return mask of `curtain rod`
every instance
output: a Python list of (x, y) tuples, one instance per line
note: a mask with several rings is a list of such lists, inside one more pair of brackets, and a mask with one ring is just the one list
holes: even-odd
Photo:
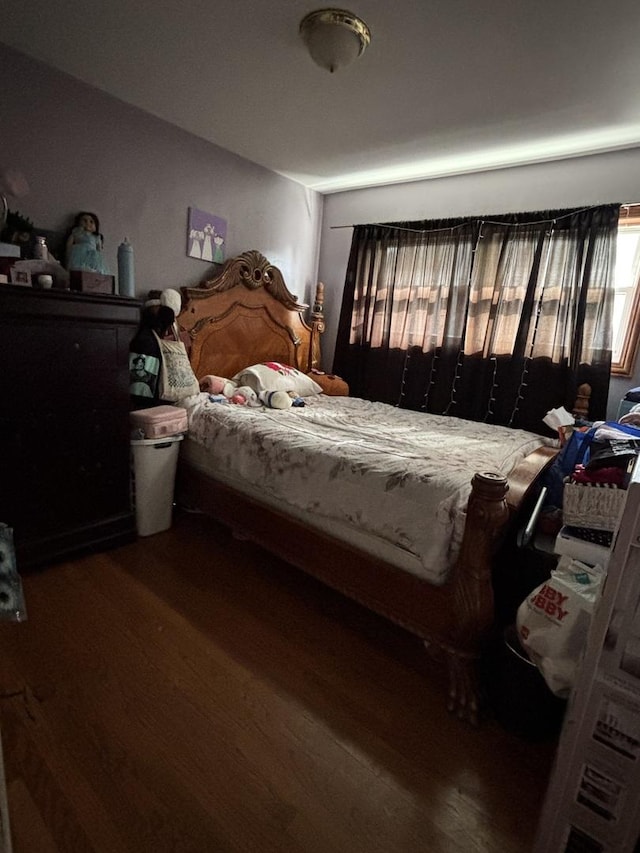
[[(459, 224), (443, 228), (433, 229), (415, 229), (398, 226), (388, 223), (365, 223), (346, 225), (336, 225), (328, 227), (331, 231), (340, 229), (360, 227), (360, 225), (367, 225), (421, 234), (428, 233), (436, 233), (440, 231), (451, 231), (473, 222), (479, 221), (483, 224), (494, 224), (499, 225), (512, 224), (518, 227), (529, 225), (543, 224), (551, 224), (570, 217), (604, 205), (595, 205), (581, 208), (551, 219), (517, 223), (508, 223), (500, 222), (479, 216), (468, 218)], [(637, 205), (631, 204), (620, 204), (621, 208), (635, 207)]]

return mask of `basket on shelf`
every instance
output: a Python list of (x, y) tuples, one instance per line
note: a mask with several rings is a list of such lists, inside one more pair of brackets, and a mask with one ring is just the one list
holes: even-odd
[(574, 483), (565, 483), (563, 491), (563, 523), (568, 526), (589, 528), (597, 530), (613, 531), (623, 510), (626, 497), (626, 490), (598, 485)]

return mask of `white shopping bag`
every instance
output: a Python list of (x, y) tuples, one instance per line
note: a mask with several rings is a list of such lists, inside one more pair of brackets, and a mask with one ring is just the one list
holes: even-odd
[(550, 690), (558, 697), (567, 698), (574, 684), (577, 668), (586, 644), (592, 613), (601, 588), (604, 572), (602, 566), (590, 566), (563, 554), (549, 579), (527, 596), (518, 609), (516, 623), (520, 642), (542, 674)]

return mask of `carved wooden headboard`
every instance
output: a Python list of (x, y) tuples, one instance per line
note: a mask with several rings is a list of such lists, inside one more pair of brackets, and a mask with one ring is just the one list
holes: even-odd
[(319, 283), (309, 323), (303, 318), (308, 306), (298, 303), (296, 298), (287, 288), (280, 270), (274, 266), (258, 251), (251, 250), (227, 261), (220, 275), (195, 287), (182, 287), (183, 307), (178, 319), (179, 327), (188, 333), (191, 341), (190, 361), (198, 379), (210, 373), (229, 378), (247, 366), (266, 361), (276, 361), (294, 366), (305, 373), (321, 365), (320, 335), (324, 330), (323, 304), (325, 287)]

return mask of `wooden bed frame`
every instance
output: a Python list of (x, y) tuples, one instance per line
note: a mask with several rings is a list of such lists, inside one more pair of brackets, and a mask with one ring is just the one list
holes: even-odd
[[(494, 622), (492, 567), (494, 554), (508, 523), (530, 494), (541, 471), (547, 467), (558, 451), (544, 446), (523, 460), (508, 479), (491, 472), (479, 472), (474, 476), (461, 549), (455, 568), (445, 585), (437, 586), (387, 564), (242, 495), (194, 469), (183, 460), (179, 462), (176, 493), (179, 504), (203, 510), (280, 557), (420, 637), (430, 652), (448, 667), (448, 710), (476, 724), (482, 695), (479, 674), (480, 657)], [(231, 377), (249, 364), (276, 360), (307, 372), (321, 365), (320, 336), (324, 329), (323, 309), (324, 289), (320, 283), (308, 324), (303, 317), (306, 309), (287, 288), (279, 270), (257, 251), (249, 251), (227, 262), (219, 276), (196, 287), (182, 287), (183, 308), (177, 322), (191, 339), (191, 362), (198, 379), (208, 374)]]

